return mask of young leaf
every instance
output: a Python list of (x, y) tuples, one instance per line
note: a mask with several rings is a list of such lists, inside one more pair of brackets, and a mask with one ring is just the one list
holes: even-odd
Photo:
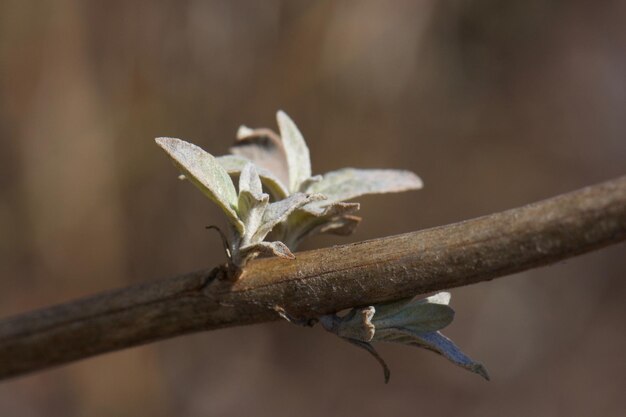
[(350, 203), (336, 202), (324, 207), (318, 207), (316, 202), (311, 202), (290, 215), (287, 221), (287, 226), (280, 237), (280, 240), (284, 242), (294, 250), (304, 238), (317, 234), (324, 233), (329, 233), (343, 235), (349, 235), (356, 227), (361, 219), (356, 216), (351, 216), (348, 214), (358, 210), (360, 206), (358, 203)]
[(330, 172), (324, 175), (322, 180), (316, 183), (311, 184), (307, 190), (309, 192), (317, 192), (328, 196), (326, 201), (318, 203), (319, 207), (333, 202), (349, 200), (356, 197), (367, 194), (375, 194), (397, 192), (419, 189), (423, 187), (423, 183), (419, 177), (410, 171), (379, 169), (365, 169), (346, 168)]
[[(276, 200), (280, 200), (287, 197), (289, 193), (287, 188), (281, 180), (271, 172), (266, 169), (257, 166), (257, 171), (263, 184)], [(234, 177), (238, 176), (246, 165), (252, 161), (241, 156), (230, 155), (226, 155), (215, 158), (228, 173), (230, 175)]]
[(424, 332), (416, 332), (406, 329), (401, 329), (390, 328), (378, 331), (375, 339), (379, 341), (393, 342), (425, 348), (443, 356), (455, 364), (461, 367), (477, 374), (489, 381), (490, 378), (486, 369), (481, 363), (475, 361), (463, 353), (453, 342), (438, 331)]
[(263, 215), (269, 203), (269, 194), (256, 194), (244, 189), (239, 194), (239, 207), (241, 220), (243, 221), (245, 228), (245, 232), (239, 239), (239, 245), (245, 245), (256, 242), (254, 235), (262, 224), (263, 220)]
[(297, 209), (311, 202), (322, 200), (325, 197), (319, 194), (311, 194), (295, 193), (284, 199), (270, 204), (263, 215), (263, 220), (262, 224), (256, 232), (254, 237), (255, 241), (263, 240), (268, 233), (279, 223), (285, 221), (289, 215)]
[(447, 305), (449, 301), (449, 293), (444, 292), (424, 299), (413, 301), (409, 299), (391, 303), (380, 304), (375, 306), (376, 312), (374, 322), (376, 329), (395, 328), (405, 328), (414, 332), (428, 332), (442, 329), (449, 325), (454, 319), (454, 310)]
[(312, 185), (319, 182), (323, 180), (323, 176), (321, 175), (317, 175), (310, 177), (305, 180), (300, 184), (299, 189), (302, 190), (300, 191), (309, 189)]
[(307, 236), (314, 234), (331, 234), (341, 236), (348, 236), (352, 234), (362, 219), (361, 217), (350, 215), (342, 215), (328, 220), (324, 223), (311, 230), (311, 233), (307, 234)]
[(343, 338), (366, 343), (382, 341), (400, 343), (425, 348), (440, 354), (456, 364), (489, 379), (487, 372), (483, 365), (474, 361), (466, 355), (450, 340), (441, 334), (438, 330), (446, 326), (453, 320), (454, 312), (448, 305), (450, 298), (450, 293), (442, 292), (427, 298), (413, 301), (408, 299), (361, 308), (352, 309), (348, 314), (343, 317), (331, 315), (321, 317), (320, 322), (325, 329)]
[(221, 207), (233, 225), (243, 234), (244, 228), (243, 224), (239, 219), (237, 213), (237, 193), (230, 177), (214, 157), (197, 146), (182, 140), (174, 138), (161, 137), (156, 139), (156, 143), (165, 151), (189, 180), (206, 195)]
[(277, 114), (277, 121), (285, 151), (289, 175), (289, 189), (292, 193), (299, 191), (300, 184), (311, 177), (311, 167), (309, 150), (302, 135), (293, 121), (286, 113), (280, 110)]
[(287, 259), (295, 259), (295, 257), (286, 245), (279, 241), (271, 242), (264, 241), (241, 247), (240, 250), (240, 255), (243, 258), (242, 263), (244, 264), (248, 260), (259, 255), (271, 255)]
[(320, 207), (320, 204), (326, 200), (321, 200), (318, 202), (313, 202), (302, 208), (297, 214), (304, 214), (326, 220), (331, 219), (337, 216), (340, 216), (358, 211), (360, 208), (360, 203), (340, 202), (333, 202)]
[(257, 172), (253, 163), (248, 162), (244, 167), (240, 174), (239, 185), (239, 192), (247, 191), (256, 196), (260, 196), (262, 193), (262, 186), (260, 178)]

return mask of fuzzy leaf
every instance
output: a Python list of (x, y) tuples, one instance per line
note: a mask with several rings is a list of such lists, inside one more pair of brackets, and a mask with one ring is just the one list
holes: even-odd
[(245, 126), (241, 126), (237, 133), (237, 142), (230, 150), (232, 154), (243, 157), (253, 162), (256, 166), (272, 173), (284, 184), (289, 184), (289, 174), (285, 150), (281, 139), (275, 132), (270, 129), (263, 128), (257, 129), (251, 129)]
[(263, 241), (246, 246), (240, 248), (240, 253), (245, 256), (245, 260), (248, 260), (259, 255), (270, 255), (276, 256), (287, 259), (295, 259), (295, 257), (286, 245), (279, 241), (271, 242), (267, 242)]
[(299, 189), (302, 190), (300, 191), (309, 189), (312, 185), (318, 183), (323, 180), (323, 176), (321, 175), (317, 175), (310, 177), (305, 180), (300, 184)]
[(307, 192), (317, 192), (326, 195), (329, 199), (316, 205), (323, 206), (333, 202), (349, 200), (362, 195), (397, 192), (419, 189), (424, 185), (419, 177), (410, 171), (379, 169), (365, 169), (345, 168), (325, 174), (322, 180), (309, 186)]
[(311, 194), (295, 193), (284, 199), (270, 204), (265, 211), (263, 218), (262, 224), (259, 228), (254, 237), (255, 241), (263, 240), (265, 237), (277, 224), (286, 220), (289, 215), (297, 209), (311, 202), (320, 200), (324, 198), (324, 196), (317, 194)]
[(361, 217), (350, 215), (342, 215), (329, 220), (312, 230), (310, 234), (331, 234), (341, 236), (348, 236), (352, 234), (361, 221)]
[[(448, 305), (451, 295), (444, 291), (424, 299), (416, 300), (407, 299), (361, 308), (354, 308), (342, 317), (335, 314), (320, 317), (320, 322), (325, 329), (361, 347), (370, 343), (379, 341), (400, 343), (425, 348), (441, 355), (457, 365), (490, 379), (483, 365), (473, 360), (463, 353), (452, 341), (441, 334), (438, 330), (448, 325), (454, 317), (454, 312)], [(375, 355), (384, 368), (384, 361)], [(372, 348), (367, 350), (371, 353)]]
[(486, 368), (480, 363), (475, 361), (463, 353), (453, 342), (438, 331), (424, 332), (415, 332), (408, 329), (398, 328), (390, 328), (388, 329), (377, 330), (374, 340), (379, 341), (394, 342), (428, 349), (443, 356), (455, 364), (479, 375), (488, 380), (490, 379)]
[(311, 177), (311, 167), (309, 150), (302, 135), (293, 121), (286, 113), (280, 110), (277, 114), (277, 120), (283, 145), (285, 150), (289, 176), (289, 189), (292, 193), (299, 191), (300, 184)]
[[(275, 199), (279, 200), (287, 197), (288, 193), (286, 186), (282, 183), (280, 179), (271, 172), (258, 166), (256, 168), (263, 184), (269, 192), (273, 195)], [(229, 155), (217, 157), (216, 159), (225, 170), (232, 176), (238, 176), (246, 165), (251, 162), (251, 161), (241, 156)]]
[(243, 234), (244, 228), (243, 224), (239, 219), (237, 213), (237, 193), (230, 177), (214, 157), (197, 146), (179, 139), (162, 137), (156, 139), (156, 143), (165, 151), (189, 180), (207, 196), (221, 207), (233, 225)]
[(339, 216), (355, 212), (360, 209), (360, 203), (338, 202), (333, 202), (322, 206), (320, 205), (326, 201), (321, 199), (319, 202), (313, 202), (302, 208), (298, 213), (303, 215), (317, 217), (321, 219), (330, 219)]
[(446, 304), (449, 299), (449, 293), (440, 293), (433, 296), (419, 300), (405, 299), (394, 302), (380, 304), (373, 306), (352, 309), (348, 314), (340, 318), (338, 322), (334, 324), (334, 332), (342, 337), (361, 340), (367, 342), (374, 340), (379, 340), (379, 331), (390, 329), (400, 329), (418, 333), (429, 332), (439, 330), (450, 324), (454, 317), (454, 311)]
[(255, 243), (254, 236), (257, 231), (262, 224), (263, 220), (263, 215), (269, 203), (269, 194), (256, 194), (244, 189), (239, 193), (239, 207), (241, 220), (243, 221), (245, 228), (245, 232), (240, 238), (239, 245), (246, 245), (251, 243)]
[(337, 202), (325, 207), (318, 207), (316, 202), (312, 202), (291, 214), (288, 219), (288, 225), (287, 232), (279, 236), (279, 239), (286, 243), (290, 248), (295, 249), (301, 241), (307, 237), (322, 233), (329, 233), (343, 235), (348, 235), (353, 232), (361, 219), (356, 216), (351, 216), (348, 214), (358, 210), (360, 206), (358, 203), (349, 203)]
[(405, 328), (415, 332), (428, 332), (442, 329), (449, 325), (454, 319), (454, 310), (447, 305), (449, 301), (449, 293), (442, 292), (427, 298), (413, 301), (407, 299), (392, 303), (387, 303), (376, 305), (376, 313), (373, 319), (373, 323), (377, 329), (396, 328)]
[(260, 178), (257, 172), (253, 163), (248, 162), (244, 167), (240, 174), (239, 183), (239, 192), (245, 191), (249, 192), (254, 195), (257, 196), (262, 194), (262, 186)]

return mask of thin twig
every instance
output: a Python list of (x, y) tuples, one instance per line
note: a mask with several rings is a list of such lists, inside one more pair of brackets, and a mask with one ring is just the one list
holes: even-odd
[(617, 179), (516, 209), (442, 227), (358, 243), (298, 253), (294, 261), (269, 258), (252, 261), (236, 281), (227, 279), (228, 271), (222, 268), (192, 273), (178, 277), (131, 287), (0, 320), (0, 378), (15, 376), (99, 354), (192, 332), (274, 320), (278, 318), (277, 305), (292, 317), (306, 319), (355, 306), (393, 300), (423, 293), (471, 284), (554, 262), (625, 240), (626, 236), (626, 176)]

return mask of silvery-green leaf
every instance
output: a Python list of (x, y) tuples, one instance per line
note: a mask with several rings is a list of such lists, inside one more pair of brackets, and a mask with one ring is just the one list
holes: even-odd
[(240, 248), (240, 255), (244, 260), (244, 265), (246, 261), (260, 255), (264, 255), (275, 256), (287, 259), (295, 259), (295, 257), (288, 247), (279, 241), (269, 242), (264, 241), (248, 245)]
[(305, 180), (300, 184), (299, 191), (304, 192), (310, 188), (313, 184), (318, 183), (323, 180), (323, 176), (321, 175), (317, 175), (310, 177)]
[(248, 162), (244, 167), (240, 174), (239, 183), (239, 192), (246, 191), (256, 196), (262, 194), (262, 186), (260, 178), (257, 172), (253, 163)]
[(485, 367), (480, 363), (475, 361), (463, 353), (453, 342), (438, 331), (418, 333), (410, 331), (406, 329), (385, 329), (377, 330), (375, 339), (390, 342), (400, 343), (425, 348), (441, 355), (457, 365), (480, 375), (487, 380), (489, 380), (489, 376)]
[(443, 291), (432, 295), (423, 299), (417, 300), (417, 302), (426, 303), (433, 303), (435, 304), (450, 305), (451, 295), (449, 292)]
[[(286, 237), (280, 237), (287, 245), (293, 249), (297, 248), (300, 242), (306, 238), (320, 234), (331, 234), (341, 236), (348, 236), (353, 233), (360, 222), (361, 218), (357, 216), (349, 215), (342, 215), (329, 218), (311, 216), (306, 217), (307, 221), (298, 223), (297, 221), (288, 220), (290, 227)], [(298, 213), (293, 213), (292, 217), (296, 215)]]
[[(263, 184), (276, 200), (280, 200), (288, 196), (288, 191), (285, 185), (271, 172), (257, 166), (256, 168)], [(226, 155), (215, 158), (225, 170), (233, 177), (239, 176), (246, 164), (252, 161), (240, 156), (230, 155)]]
[(331, 202), (330, 204), (320, 205), (326, 203), (326, 200), (321, 200), (318, 202), (313, 202), (303, 207), (298, 213), (299, 214), (307, 217), (312, 216), (326, 219), (330, 219), (339, 216), (356, 212), (360, 209), (360, 203), (336, 202)]
[(289, 184), (289, 174), (285, 150), (281, 139), (275, 132), (270, 129), (263, 128), (257, 129), (251, 129), (241, 125), (237, 133), (237, 141), (234, 146), (230, 149), (231, 153), (245, 158), (251, 161), (258, 167), (273, 173), (284, 184)]
[(242, 245), (253, 243), (253, 236), (261, 225), (264, 213), (269, 203), (269, 195), (262, 192), (262, 188), (261, 181), (253, 164), (249, 161), (240, 173), (239, 180), (239, 197), (238, 201), (239, 211), (239, 215), (245, 226), (245, 232), (240, 243)]
[(324, 198), (324, 196), (317, 194), (311, 194), (295, 193), (284, 199), (270, 204), (265, 211), (262, 223), (254, 237), (255, 241), (263, 240), (265, 237), (277, 224), (286, 220), (289, 215), (297, 209), (311, 202), (320, 200)]
[(255, 194), (245, 189), (239, 192), (239, 215), (245, 226), (245, 232), (241, 237), (240, 245), (245, 245), (256, 242), (253, 237), (263, 222), (263, 216), (269, 202), (269, 195), (264, 193)]
[(289, 216), (288, 223), (287, 232), (280, 236), (280, 239), (293, 249), (305, 238), (320, 233), (349, 234), (354, 230), (360, 221), (360, 218), (356, 216), (350, 216), (347, 214), (359, 210), (359, 203), (349, 203), (337, 202), (325, 207), (318, 207), (314, 201), (306, 205)]
[(233, 183), (227, 172), (216, 161), (214, 157), (197, 146), (179, 139), (162, 137), (156, 139), (156, 143), (172, 158), (175, 163), (183, 172), (188, 179), (206, 195), (220, 206), (240, 233), (244, 232), (244, 227), (237, 214), (237, 194)]
[(376, 312), (373, 322), (377, 330), (389, 328), (405, 328), (411, 331), (418, 332), (428, 332), (442, 329), (451, 323), (454, 318), (454, 310), (444, 301), (449, 301), (449, 293), (441, 293), (424, 299), (414, 301), (407, 299), (396, 302), (379, 304), (375, 306)]
[(336, 201), (342, 201), (349, 200), (362, 195), (397, 192), (419, 189), (423, 187), (423, 183), (419, 177), (410, 171), (381, 169), (365, 169), (346, 168), (330, 172), (324, 175), (322, 181), (310, 185), (308, 192), (317, 192), (327, 195), (328, 200), (317, 204), (321, 206), (329, 204)]
[(317, 228), (313, 230), (311, 234), (331, 234), (341, 236), (348, 236), (352, 234), (362, 219), (361, 217), (350, 215), (343, 215), (334, 218), (321, 225)]
[(301, 183), (311, 177), (311, 167), (309, 151), (302, 135), (293, 121), (286, 113), (280, 110), (277, 114), (277, 122), (285, 151), (289, 176), (289, 189), (292, 193), (298, 191)]

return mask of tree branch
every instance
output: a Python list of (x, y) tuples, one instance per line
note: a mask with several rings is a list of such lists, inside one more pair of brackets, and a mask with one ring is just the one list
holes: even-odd
[(626, 176), (617, 179), (516, 209), (446, 226), (358, 243), (298, 253), (295, 261), (268, 258), (252, 261), (236, 281), (229, 280), (227, 271), (222, 267), (109, 292), (6, 319), (0, 320), (0, 378), (6, 378), (92, 356), (187, 333), (274, 320), (280, 317), (274, 308), (281, 307), (292, 317), (309, 318), (356, 306), (408, 297), (418, 294), (470, 284), (544, 265), (622, 241), (626, 239)]

